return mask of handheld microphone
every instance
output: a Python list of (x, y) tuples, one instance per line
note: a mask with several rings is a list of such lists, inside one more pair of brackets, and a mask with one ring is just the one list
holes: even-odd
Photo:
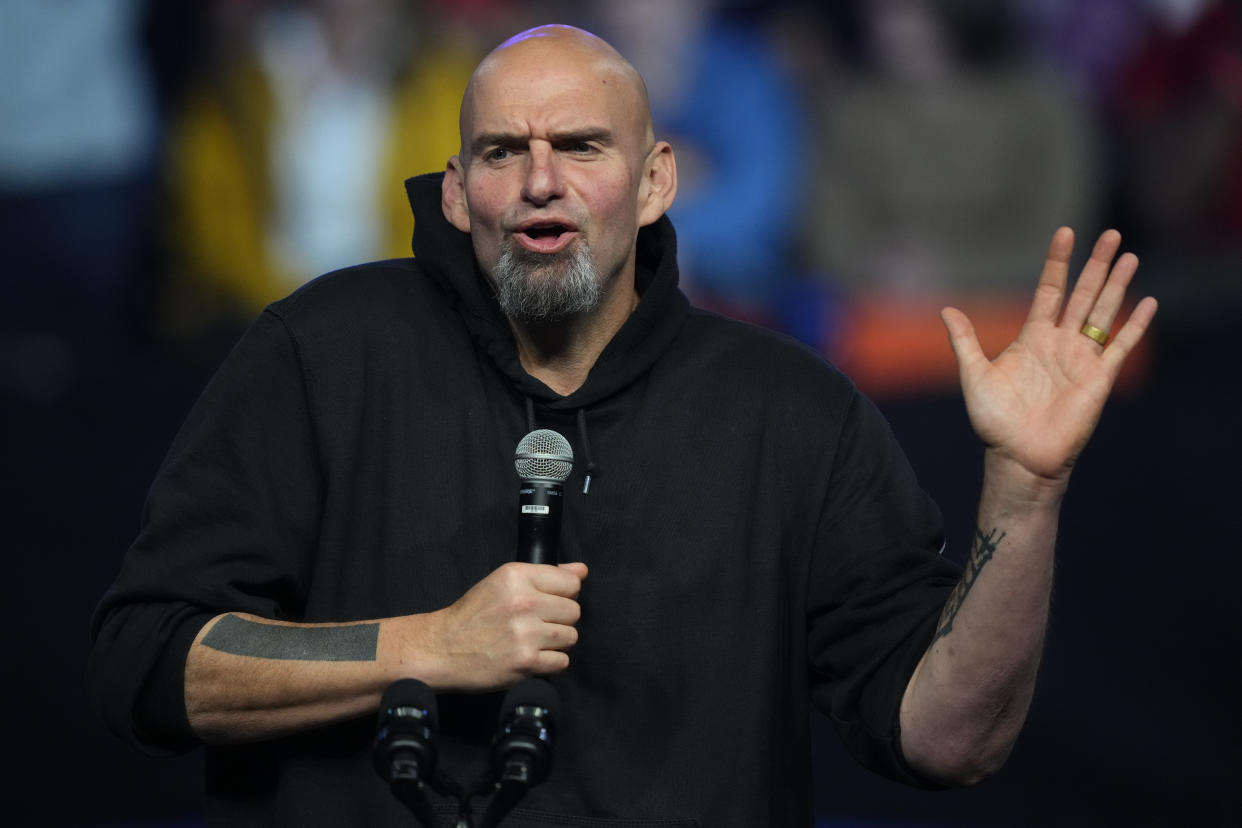
[(515, 467), (521, 482), (519, 493), (519, 526), (517, 546), (517, 561), (556, 565), (561, 523), (561, 509), (564, 499), (563, 484), (573, 469), (573, 452), (567, 440), (556, 431), (541, 429), (529, 433), (519, 442), (515, 455)]
[(381, 701), (376, 741), (373, 756), (378, 774), (388, 783), (393, 794), (408, 807), (427, 828), (434, 826), (434, 814), (424, 793), (424, 786), (432, 783), (437, 761), (435, 738), (437, 727), (437, 708), (435, 695), (426, 684), (416, 679), (408, 678), (393, 682), (385, 691)]

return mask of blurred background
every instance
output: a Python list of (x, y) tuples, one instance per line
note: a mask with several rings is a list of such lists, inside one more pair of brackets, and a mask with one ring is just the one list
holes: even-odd
[(789, 0), (785, 2), (425, 0), (6, 0), (0, 13), (0, 396), (5, 524), (20, 562), (5, 675), (15, 716), (3, 810), (10, 825), (201, 825), (201, 756), (151, 760), (114, 741), (88, 711), (82, 684), (89, 617), (137, 530), (146, 489), (194, 397), (258, 309), (321, 272), (362, 260), (406, 255), (412, 226), (401, 183), (406, 176), (439, 169), (456, 149), (459, 96), (476, 59), (513, 32), (549, 20), (583, 25), (612, 41), (649, 82), (658, 133), (676, 146), (682, 187), (674, 210), (686, 290), (698, 304), (786, 332), (824, 352), (878, 401), (944, 513), (959, 561), (971, 534), (981, 455), (967, 423), (938, 309), (950, 302), (968, 311), (992, 353), (1016, 334), (1053, 229), (1067, 223), (1079, 232), (1079, 261), (1102, 228), (1117, 227), (1142, 262), (1135, 289), (1162, 303), (1146, 346), (1132, 358), (1066, 499), (1052, 625), (1040, 683), (1027, 727), (1007, 768), (977, 789), (931, 793), (902, 789), (850, 764), (823, 718), (814, 718), (818, 815), (823, 825), (1105, 824), (1242, 825), (1238, 591), (1242, 508), (1238, 320), (1242, 305), (1242, 8), (1219, 0)]

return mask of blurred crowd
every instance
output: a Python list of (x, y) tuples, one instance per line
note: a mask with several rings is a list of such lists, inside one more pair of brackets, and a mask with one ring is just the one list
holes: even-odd
[(175, 356), (192, 371), (209, 372), (259, 308), (320, 273), (363, 260), (407, 255), (412, 224), (401, 181), (439, 168), (457, 148), (457, 106), (477, 59), (511, 32), (551, 19), (581, 25), (609, 39), (637, 66), (649, 85), (658, 133), (677, 149), (682, 190), (673, 209), (685, 287), (697, 303), (789, 332), (881, 384), (867, 372), (868, 319), (955, 301), (993, 309), (993, 319), (1028, 292), (1052, 229), (1068, 223), (1085, 236), (1116, 225), (1142, 257), (1179, 254), (1205, 276), (1156, 272), (1179, 294), (1234, 274), (1242, 242), (1242, 17), (1236, 4), (1217, 0), (836, 0), (829, 2), (410, 0), (77, 0), (71, 3), (12, 0), (0, 43), (0, 226), (6, 255), (0, 357), (0, 391), (19, 405), (48, 405), (89, 388), (100, 363), (141, 342)]

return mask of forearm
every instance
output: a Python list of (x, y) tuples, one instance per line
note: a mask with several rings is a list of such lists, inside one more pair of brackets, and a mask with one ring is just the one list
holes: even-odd
[(1045, 634), (1053, 573), (1053, 562), (1060, 501), (1065, 484), (1016, 475), (1012, 468), (989, 454), (975, 535), (963, 576), (946, 603), (933, 640), (908, 683), (901, 710), (901, 747), (911, 766), (932, 778), (955, 784), (972, 784), (997, 769), (1008, 755), (1024, 721), (1031, 700)]
[(205, 742), (224, 743), (270, 738), (375, 711), (385, 688), (398, 678), (419, 678), (434, 690), (479, 692), (504, 688), (528, 676), (560, 672), (570, 664), (566, 651), (576, 642), (580, 609), (575, 599), (588, 570), (582, 563), (547, 565), (510, 563), (496, 569), (450, 606), (434, 612), (343, 624), (300, 624), (272, 621), (244, 614), (224, 614), (205, 624), (189, 649), (185, 672), (185, 703), (191, 729)]
[(185, 702), (190, 725), (197, 736), (209, 744), (243, 742), (275, 737), (375, 711), (385, 687), (397, 678), (431, 673), (430, 659), (399, 643), (407, 628), (426, 615), (349, 624), (296, 624), (276, 622), (245, 614), (229, 613), (215, 617), (201, 631), (190, 648), (185, 669)]

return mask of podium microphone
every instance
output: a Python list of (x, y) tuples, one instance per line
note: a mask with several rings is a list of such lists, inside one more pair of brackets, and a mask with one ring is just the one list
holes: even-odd
[(573, 451), (566, 438), (554, 430), (540, 429), (528, 433), (518, 444), (515, 455), (515, 467), (521, 482), (519, 493), (519, 527), (517, 545), (517, 561), (556, 565), (561, 523), (561, 508), (564, 501), (563, 483), (573, 470)]
[(395, 796), (408, 807), (426, 828), (433, 828), (436, 820), (424, 790), (427, 785), (434, 785), (437, 757), (435, 742), (437, 726), (437, 705), (435, 695), (424, 682), (411, 678), (394, 681), (383, 694), (380, 707), (376, 742), (373, 755), (376, 768)]
[(486, 828), (494, 826), (524, 797), (528, 790), (544, 781), (551, 770), (555, 720), (559, 717), (560, 699), (554, 687), (543, 678), (529, 678), (520, 682), (508, 691), (502, 702), (498, 728), (491, 750), (491, 763), (496, 792), (485, 813), (482, 825)]

